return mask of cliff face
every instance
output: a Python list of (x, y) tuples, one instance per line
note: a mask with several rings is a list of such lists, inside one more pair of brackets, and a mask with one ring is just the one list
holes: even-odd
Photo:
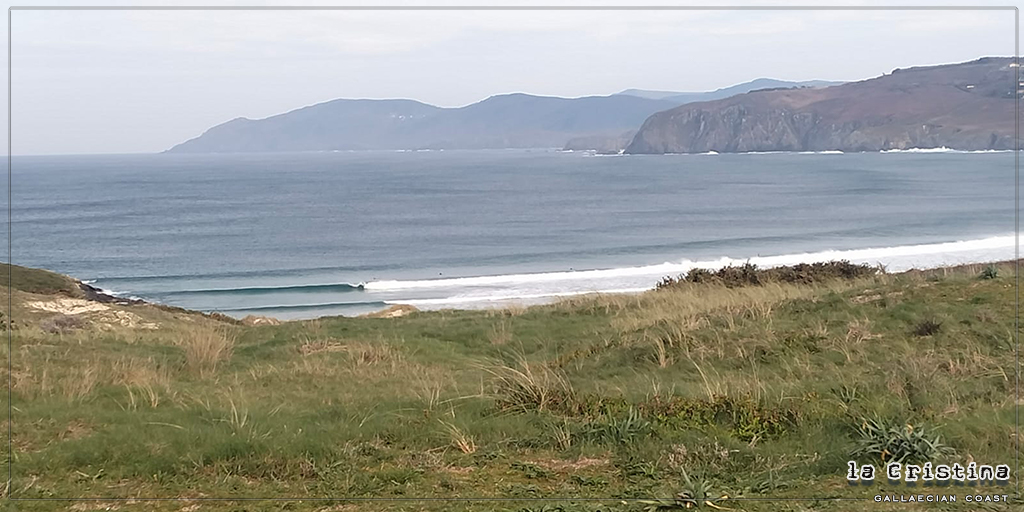
[(968, 63), (897, 70), (878, 78), (825, 88), (754, 91), (720, 100), (689, 104), (654, 114), (645, 121), (626, 149), (627, 153), (672, 153), (772, 151), (818, 151), (827, 150), (860, 151), (937, 147), (971, 150), (1014, 149), (1014, 114), (1017, 85), (1017, 69), (1010, 58), (985, 58)]

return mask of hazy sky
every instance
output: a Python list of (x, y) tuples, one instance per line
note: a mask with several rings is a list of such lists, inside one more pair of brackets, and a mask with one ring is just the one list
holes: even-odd
[(442, 106), (462, 106), (499, 93), (518, 92), (561, 96), (606, 95), (628, 88), (692, 91), (710, 90), (757, 78), (857, 80), (877, 76), (898, 67), (965, 61), (988, 55), (1014, 54), (1014, 11), (964, 12), (852, 11), (700, 12), (658, 11), (609, 12), (508, 11), (405, 12), (159, 11), (14, 11), (12, 19), (13, 154), (51, 154), (157, 152), (200, 134), (209, 127), (236, 117), (259, 118), (335, 98), (411, 98)]

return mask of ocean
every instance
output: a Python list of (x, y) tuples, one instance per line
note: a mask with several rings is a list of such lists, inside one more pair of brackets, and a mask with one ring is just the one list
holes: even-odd
[(633, 292), (651, 288), (664, 276), (680, 274), (695, 266), (714, 267), (747, 261), (763, 265), (843, 259), (886, 266), (891, 270), (1010, 259), (1015, 255), (1015, 169), (1013, 152), (908, 151), (884, 153), (792, 153), (606, 156), (550, 150), (343, 152), (203, 155), (178, 154), (14, 157), (12, 169), (12, 263), (67, 273), (117, 295), (240, 317), (253, 314), (289, 319), (361, 314), (407, 303), (423, 309), (488, 307), (512, 302), (533, 303), (589, 292)]

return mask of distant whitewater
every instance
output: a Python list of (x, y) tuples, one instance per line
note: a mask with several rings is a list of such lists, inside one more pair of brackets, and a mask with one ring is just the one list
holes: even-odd
[(586, 293), (633, 293), (650, 289), (663, 277), (683, 274), (695, 267), (712, 268), (747, 262), (767, 266), (840, 259), (886, 266), (890, 271), (1014, 258), (1014, 154), (927, 150), (886, 153), (810, 153), (632, 156), (620, 158), (588, 158), (586, 152), (500, 151), (319, 152), (248, 155), (135, 155), (14, 158), (20, 183), (12, 204), (13, 233), (33, 233), (16, 239), (14, 261), (19, 264), (50, 269), (89, 280), (92, 285), (128, 297), (235, 316), (258, 314), (286, 319), (369, 313), (399, 303), (426, 309), (490, 307), (510, 303), (536, 303)]
[(918, 268), (928, 268), (982, 262), (990, 262), (1014, 259), (1016, 251), (1016, 238), (1013, 234), (983, 239), (930, 244), (807, 253), (741, 258), (722, 257), (713, 260), (668, 262), (646, 266), (532, 274), (522, 274), (408, 281), (385, 281), (366, 283), (368, 292), (420, 289), (446, 289), (452, 294), (444, 298), (385, 302), (389, 304), (406, 303), (425, 309), (441, 307), (486, 307), (494, 303), (520, 300), (533, 303), (546, 299), (590, 293), (634, 293), (652, 289), (662, 277), (682, 275), (695, 268), (713, 269), (750, 263), (762, 267), (769, 267), (840, 260), (883, 266), (887, 271), (895, 272)]

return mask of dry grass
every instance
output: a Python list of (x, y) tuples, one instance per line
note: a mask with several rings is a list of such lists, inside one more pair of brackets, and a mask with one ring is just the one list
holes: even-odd
[(683, 283), (655, 293), (647, 293), (636, 296), (603, 296), (592, 300), (616, 313), (615, 324), (622, 332), (637, 331), (660, 325), (678, 325), (683, 331), (696, 329), (707, 324), (709, 315), (743, 316), (763, 320), (770, 320), (774, 305), (785, 301), (818, 295), (824, 290), (844, 290), (853, 283), (842, 282), (816, 286), (805, 286), (789, 284), (771, 284), (760, 286), (729, 288), (723, 286)]
[(346, 347), (341, 343), (329, 338), (313, 338), (306, 336), (298, 348), (299, 352), (304, 356), (309, 356), (318, 353), (344, 351)]
[(159, 405), (161, 398), (161, 391), (166, 394), (170, 392), (171, 387), (170, 383), (171, 379), (167, 367), (161, 367), (154, 362), (152, 358), (143, 359), (130, 357), (122, 357), (114, 362), (110, 370), (111, 384), (124, 386), (128, 392), (129, 398), (128, 408), (132, 410), (137, 408), (136, 392), (150, 407), (155, 408)]
[(465, 454), (471, 454), (477, 451), (477, 447), (474, 438), (463, 430), (451, 423), (442, 420), (438, 420), (449, 437), (452, 446), (456, 448), (461, 452)]
[(203, 326), (191, 326), (184, 329), (182, 335), (178, 340), (178, 344), (185, 352), (186, 366), (189, 370), (196, 373), (201, 377), (205, 377), (215, 371), (219, 363), (229, 359), (235, 344), (235, 338), (233, 334), (223, 329), (212, 328)]
[(671, 363), (671, 358), (668, 354), (665, 344), (660, 337), (655, 337), (652, 342), (654, 353), (654, 358), (660, 369), (661, 368), (667, 368)]
[(529, 306), (519, 302), (512, 302), (505, 304), (501, 307), (497, 307), (486, 310), (486, 317), (517, 317), (523, 315), (529, 310)]
[(515, 365), (497, 364), (483, 366), (483, 370), (493, 376), (496, 395), (500, 407), (510, 410), (533, 410), (542, 411), (557, 405), (563, 405), (575, 396), (572, 386), (563, 375), (543, 364), (531, 363), (520, 353), (514, 356)]
[(372, 343), (358, 342), (354, 342), (346, 345), (345, 350), (349, 355), (353, 363), (357, 366), (373, 366), (387, 363), (394, 367), (403, 360), (401, 354), (397, 349), (385, 342)]
[(495, 323), (492, 327), (488, 337), (489, 340), (492, 345), (504, 345), (510, 342), (513, 338), (512, 329), (512, 321), (508, 318), (503, 318)]
[(574, 438), (573, 431), (567, 420), (563, 417), (563, 421), (559, 424), (552, 425), (552, 435), (556, 445), (560, 450), (564, 451), (568, 450), (572, 447)]

